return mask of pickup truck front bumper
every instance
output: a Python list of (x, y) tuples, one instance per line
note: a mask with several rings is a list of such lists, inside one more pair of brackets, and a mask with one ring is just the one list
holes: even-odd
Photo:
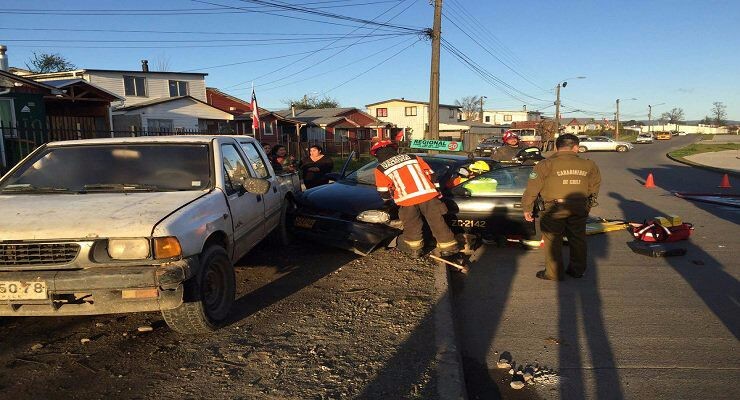
[(89, 315), (167, 310), (175, 308), (182, 304), (184, 291), (183, 282), (192, 276), (199, 266), (197, 256), (157, 265), (111, 266), (104, 266), (81, 269), (5, 271), (0, 271), (0, 281), (46, 282), (48, 297), (44, 300), (0, 300), (0, 316), (42, 316)]

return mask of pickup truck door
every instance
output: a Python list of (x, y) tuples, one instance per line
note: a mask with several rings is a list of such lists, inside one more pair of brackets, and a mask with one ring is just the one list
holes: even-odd
[(265, 234), (269, 233), (273, 228), (279, 225), (281, 214), (283, 193), (281, 193), (280, 183), (275, 174), (263, 150), (254, 141), (246, 140), (237, 140), (241, 148), (244, 152), (253, 170), (255, 171), (256, 177), (266, 179), (271, 182), (271, 188), (263, 197), (264, 208)]
[(222, 176), (223, 183), (222, 187), (227, 198), (231, 214), (234, 234), (234, 259), (239, 258), (247, 252), (264, 237), (264, 207), (263, 196), (247, 192), (242, 187), (243, 179), (249, 176), (254, 177), (243, 157), (234, 142), (230, 143), (223, 141), (219, 141), (219, 150), (217, 160)]

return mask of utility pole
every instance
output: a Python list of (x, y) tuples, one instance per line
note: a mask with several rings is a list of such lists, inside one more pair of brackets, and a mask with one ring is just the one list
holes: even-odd
[(649, 109), (649, 122), (648, 133), (652, 134), (652, 129), (651, 131), (652, 123), (652, 115), (651, 111), (652, 107), (651, 105), (648, 105)]
[(485, 96), (480, 96), (480, 122), (483, 123), (484, 117), (483, 118), (484, 110), (483, 106), (484, 102), (484, 99), (488, 98)]
[(615, 131), (615, 140), (618, 140), (619, 138), (619, 105), (620, 101), (618, 98), (616, 101), (616, 105), (615, 124), (616, 122)]
[(431, 64), (430, 87), (429, 111), (428, 126), (429, 124), (428, 138), (432, 140), (439, 140), (439, 97), (440, 75), (440, 55), (441, 33), (442, 0), (434, 0), (434, 7), (435, 5), (433, 28), (431, 34), (432, 43)]
[[(555, 125), (556, 123), (555, 135), (559, 135), (560, 123), (560, 93), (561, 83), (557, 83), (559, 84), (556, 87), (556, 91), (555, 112)], [(563, 83), (566, 84), (568, 83)]]

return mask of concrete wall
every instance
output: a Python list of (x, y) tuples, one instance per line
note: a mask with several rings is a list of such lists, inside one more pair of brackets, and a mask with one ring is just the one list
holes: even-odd
[[(727, 127), (716, 127), (686, 125), (667, 123), (668, 124), (653, 123), (651, 130), (654, 133), (658, 131), (681, 131), (690, 134), (727, 134), (728, 131)], [(647, 133), (649, 130), (649, 126), (642, 126), (640, 131)]]

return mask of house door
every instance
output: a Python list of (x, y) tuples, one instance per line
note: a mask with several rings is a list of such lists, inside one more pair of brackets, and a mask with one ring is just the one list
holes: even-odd
[(8, 136), (8, 137), (12, 136), (12, 127), (15, 126), (13, 101), (10, 99), (0, 99), (0, 170), (5, 170), (6, 167), (9, 167), (5, 149), (5, 137)]

